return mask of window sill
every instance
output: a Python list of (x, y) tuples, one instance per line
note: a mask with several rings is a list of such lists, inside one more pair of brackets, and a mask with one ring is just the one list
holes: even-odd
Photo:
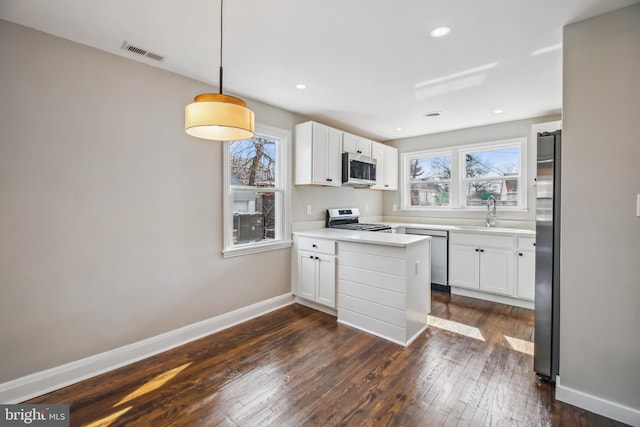
[(288, 240), (280, 240), (275, 242), (263, 243), (259, 243), (240, 245), (222, 250), (223, 258), (229, 258), (234, 257), (254, 254), (268, 251), (284, 249), (292, 247), (292, 241)]

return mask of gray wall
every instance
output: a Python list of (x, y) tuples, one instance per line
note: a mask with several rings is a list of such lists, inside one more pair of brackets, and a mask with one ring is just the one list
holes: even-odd
[[(222, 260), (222, 144), (189, 138), (183, 130), (184, 107), (199, 93), (213, 90), (202, 83), (0, 20), (0, 340), (0, 383), (5, 381), (111, 349), (289, 292), (290, 288), (290, 249)], [(260, 122), (290, 130), (301, 117), (255, 102), (249, 102)]]
[(640, 410), (640, 219), (636, 215), (636, 196), (640, 191), (640, 4), (565, 27), (564, 34), (564, 109), (563, 168), (561, 292), (561, 321), (560, 370), (561, 384), (585, 393)]
[[(290, 249), (227, 259), (222, 259), (222, 144), (191, 138), (184, 133), (184, 108), (197, 94), (217, 90), (184, 77), (0, 20), (0, 342), (0, 383), (124, 345), (290, 292)], [(371, 216), (381, 216), (381, 192), (348, 188), (294, 187), (292, 193), (293, 222), (324, 221), (327, 207), (356, 206)], [(245, 98), (259, 123), (291, 130), (303, 117)], [(306, 215), (306, 204), (312, 204), (312, 215)]]
[[(490, 125), (390, 141), (389, 144), (397, 147), (400, 153), (479, 143), (491, 142), (514, 138), (527, 137), (527, 155), (526, 176), (528, 209), (520, 211), (497, 210), (497, 225), (531, 228), (535, 219), (535, 187), (533, 186), (535, 174), (535, 142), (531, 143), (531, 128), (532, 124), (551, 122), (561, 120), (560, 114), (537, 118)], [(385, 193), (383, 201), (383, 212), (385, 217), (402, 221), (431, 222), (436, 223), (473, 222), (483, 226), (485, 217), (485, 211), (462, 210), (452, 211), (426, 210), (421, 212), (400, 210), (401, 206), (400, 191)], [(395, 203), (399, 210), (394, 212), (392, 208)], [(399, 169), (400, 174), (402, 169), (400, 164)]]

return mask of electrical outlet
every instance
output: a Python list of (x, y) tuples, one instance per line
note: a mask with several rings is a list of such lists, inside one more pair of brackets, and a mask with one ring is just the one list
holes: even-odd
[(397, 211), (397, 204), (393, 204), (392, 207), (392, 211), (395, 211), (393, 212)]
[(311, 215), (312, 213), (312, 207), (309, 203), (309, 205), (307, 205), (306, 210), (307, 215)]
[(368, 204), (365, 204), (364, 207), (364, 211), (367, 212), (368, 212), (369, 208)]

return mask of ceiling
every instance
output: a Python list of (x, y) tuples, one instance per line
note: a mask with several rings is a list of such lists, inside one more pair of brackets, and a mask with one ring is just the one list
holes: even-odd
[[(381, 141), (559, 113), (562, 105), (562, 26), (639, 2), (635, 0), (358, 0), (227, 0), (224, 5), (224, 92), (256, 100)], [(218, 86), (220, 34), (220, 2), (216, 0), (0, 0), (0, 18)], [(161, 62), (120, 49), (125, 42), (164, 57)], [(444, 25), (453, 28), (448, 36), (433, 39), (429, 34), (433, 28)], [(442, 112), (438, 118), (426, 118), (425, 113)], [(185, 105), (190, 102), (195, 94), (185, 94)], [(306, 84), (306, 89), (296, 89), (298, 83)]]

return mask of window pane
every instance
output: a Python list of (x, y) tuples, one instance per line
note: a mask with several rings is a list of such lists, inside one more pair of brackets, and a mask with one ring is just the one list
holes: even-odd
[(444, 156), (420, 158), (421, 159), (412, 159), (410, 162), (409, 178), (414, 181), (451, 180), (451, 155), (444, 155)]
[(485, 151), (471, 152), (466, 153), (466, 178), (488, 177), (517, 176), (520, 172), (519, 162), (520, 154), (520, 149), (516, 147)]
[(256, 136), (250, 139), (232, 142), (230, 144), (230, 185), (236, 185), (266, 187), (276, 187), (276, 177), (277, 141), (261, 136)]
[(410, 184), (410, 194), (411, 206), (449, 206), (449, 183), (443, 182), (439, 183), (435, 182), (418, 182)]
[(277, 234), (276, 225), (276, 200), (279, 194), (272, 192), (267, 192), (240, 190), (232, 190), (233, 206), (233, 244), (238, 244), (268, 240), (274, 240)]
[(518, 179), (504, 179), (490, 180), (483, 180), (471, 181), (467, 184), (466, 195), (466, 202), (467, 206), (485, 206), (489, 197), (493, 195), (496, 201), (497, 206), (518, 206)]

